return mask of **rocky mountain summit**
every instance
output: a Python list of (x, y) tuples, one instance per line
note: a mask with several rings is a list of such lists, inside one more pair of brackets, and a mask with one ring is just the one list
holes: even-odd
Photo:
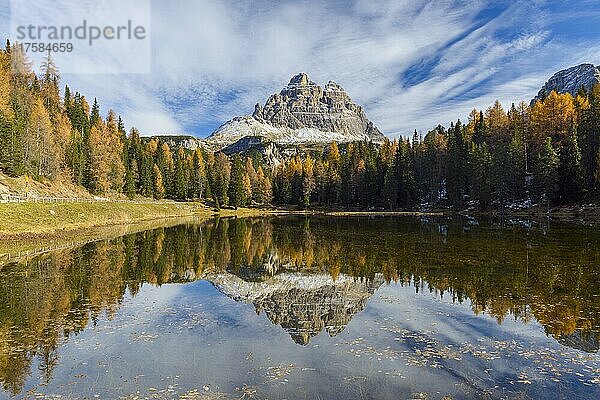
[(550, 94), (553, 90), (559, 93), (569, 93), (574, 96), (582, 87), (589, 91), (595, 84), (600, 83), (600, 68), (586, 63), (559, 71), (552, 76), (541, 89), (535, 98), (531, 102), (531, 106), (538, 100), (542, 100)]
[(260, 137), (264, 140), (281, 145), (287, 145), (338, 142), (363, 141), (381, 142), (385, 137), (367, 117), (362, 107), (354, 103), (342, 87), (331, 80), (323, 88), (310, 80), (307, 74), (301, 73), (293, 77), (287, 86), (277, 94), (271, 95), (264, 105), (256, 104), (254, 114), (234, 118), (220, 127), (204, 141), (211, 150), (220, 150), (248, 137)]

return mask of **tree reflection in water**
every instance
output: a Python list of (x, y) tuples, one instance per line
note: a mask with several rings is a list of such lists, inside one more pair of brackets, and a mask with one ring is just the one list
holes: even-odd
[(473, 227), (462, 221), (383, 218), (274, 217), (253, 219), (217, 219), (207, 222), (151, 230), (114, 239), (90, 243), (78, 248), (53, 252), (5, 265), (0, 269), (0, 380), (5, 390), (15, 395), (20, 393), (36, 356), (42, 376), (48, 382), (58, 361), (57, 350), (60, 342), (92, 325), (104, 313), (110, 318), (114, 316), (127, 293), (135, 297), (143, 284), (159, 285), (206, 279), (232, 299), (253, 303), (258, 313), (265, 312), (271, 322), (282, 326), (296, 343), (306, 345), (311, 337), (323, 330), (334, 336), (342, 330), (383, 282), (414, 286), (416, 292), (425, 290), (459, 303), (469, 300), (474, 313), (489, 313), (501, 324), (507, 316), (526, 322), (536, 319), (560, 344), (593, 353), (600, 348), (600, 236), (595, 228), (558, 226), (551, 229), (486, 226)]

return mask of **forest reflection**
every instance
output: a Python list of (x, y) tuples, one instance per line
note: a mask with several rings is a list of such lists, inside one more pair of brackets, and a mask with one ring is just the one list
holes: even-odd
[[(114, 239), (90, 243), (78, 248), (49, 253), (0, 267), (0, 381), (7, 392), (19, 395), (36, 357), (43, 377), (48, 382), (58, 361), (57, 350), (62, 341), (92, 325), (105, 313), (109, 319), (115, 315), (126, 295), (136, 296), (143, 284), (158, 285), (207, 279), (222, 291), (224, 275), (249, 283), (264, 282), (283, 274), (299, 274), (303, 276), (329, 276), (333, 282), (360, 282), (366, 288), (357, 298), (354, 312), (359, 312), (382, 281), (413, 287), (417, 293), (427, 291), (458, 303), (469, 302), (474, 313), (489, 313), (501, 324), (506, 317), (526, 321), (536, 320), (562, 344), (588, 352), (596, 352), (600, 346), (600, 236), (594, 228), (558, 226), (551, 229), (486, 226), (475, 226), (464, 221), (375, 218), (275, 217), (271, 218), (217, 219), (200, 224), (191, 224), (151, 230)], [(297, 343), (305, 345), (315, 332), (324, 329), (325, 323), (302, 330), (292, 317), (276, 315), (280, 307), (269, 309), (268, 301), (250, 298), (258, 311), (265, 309), (271, 321), (284, 327)], [(335, 335), (353, 316), (350, 312), (330, 333)], [(336, 291), (333, 296), (348, 297), (348, 291)], [(315, 296), (327, 297), (322, 291), (314, 291)]]

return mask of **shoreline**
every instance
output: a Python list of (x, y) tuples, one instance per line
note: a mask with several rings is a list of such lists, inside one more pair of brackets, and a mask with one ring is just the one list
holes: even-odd
[[(228, 218), (261, 217), (276, 215), (319, 215), (337, 217), (386, 217), (394, 216), (421, 217), (425, 216), (438, 217), (457, 215), (462, 217), (489, 218), (500, 218), (498, 211), (462, 210), (434, 210), (429, 212), (409, 211), (353, 211), (329, 209), (298, 210), (291, 208), (223, 208), (219, 212), (204, 203), (196, 202), (183, 203), (157, 202), (122, 203), (16, 203), (0, 204), (0, 265), (18, 256), (26, 256), (52, 250), (75, 246), (98, 240), (109, 239), (145, 230), (167, 226), (172, 226), (190, 221), (197, 222), (217, 217)], [(545, 209), (506, 210), (504, 218), (550, 219), (557, 222), (578, 223), (600, 223), (600, 207), (594, 205), (561, 206), (553, 209), (549, 215)]]
[(16, 203), (0, 204), (0, 263), (17, 254), (29, 255), (39, 249), (58, 249), (68, 245), (74, 246), (97, 240), (107, 239), (145, 230), (166, 226), (171, 226), (190, 221), (200, 221), (216, 217), (254, 217), (281, 214), (280, 210), (241, 208), (237, 210), (225, 209), (218, 212), (202, 203), (157, 202), (153, 203), (142, 202), (138, 203), (67, 203)]

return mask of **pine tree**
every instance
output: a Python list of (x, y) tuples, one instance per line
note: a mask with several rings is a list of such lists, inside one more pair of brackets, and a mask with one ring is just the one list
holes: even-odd
[(473, 138), (473, 142), (477, 145), (480, 146), (485, 142), (486, 138), (486, 132), (484, 116), (482, 111), (480, 111), (476, 122), (474, 128)]
[(231, 179), (229, 185), (229, 204), (237, 208), (245, 205), (246, 201), (244, 194), (244, 175), (245, 173), (241, 158), (239, 154), (235, 154), (232, 165), (231, 172)]
[(90, 125), (94, 125), (100, 122), (101, 120), (100, 115), (100, 111), (98, 102), (96, 98), (94, 98), (94, 100), (91, 111), (90, 118)]
[[(455, 125), (452, 125), (448, 131), (448, 144), (446, 170), (446, 185), (448, 194), (448, 198), (453, 205), (458, 206), (462, 205), (464, 196), (466, 192), (465, 188), (466, 184), (466, 177), (467, 167), (466, 158), (467, 150), (465, 145), (463, 127), (459, 119)], [(495, 108), (493, 114), (499, 111)]]
[(154, 163), (150, 141), (145, 147), (141, 155), (139, 169), (139, 181), (140, 187), (139, 191), (143, 196), (148, 197), (152, 197), (153, 193), (153, 189), (152, 172)]
[(559, 173), (559, 158), (552, 144), (552, 140), (549, 136), (545, 141), (544, 145), (541, 150), (535, 164), (535, 181), (538, 192), (546, 202), (549, 210), (550, 203), (555, 199), (557, 191), (558, 193)]
[(60, 157), (58, 151), (57, 145), (54, 141), (50, 117), (41, 100), (39, 98), (34, 102), (32, 112), (26, 128), (23, 140), (24, 150), (24, 164), (27, 171), (37, 177), (44, 177), (53, 179), (57, 177), (60, 167)]
[(185, 153), (182, 147), (180, 147), (177, 152), (177, 156), (175, 161), (174, 184), (174, 195), (176, 199), (181, 200), (185, 200), (187, 196), (188, 178), (186, 164), (186, 160)]
[(163, 198), (165, 193), (165, 189), (163, 185), (162, 174), (159, 168), (155, 163), (153, 166), (153, 197), (156, 199), (161, 199)]
[(192, 198), (202, 199), (204, 195), (206, 188), (206, 172), (204, 158), (200, 149), (195, 149), (192, 162), (192, 182), (190, 186), (192, 189)]
[(41, 94), (43, 98), (44, 106), (53, 120), (60, 111), (60, 104), (59, 83), (60, 77), (58, 69), (53, 60), (50, 52), (49, 51), (42, 61), (41, 69), (42, 73), (41, 86)]
[(140, 136), (138, 130), (134, 127), (132, 127), (127, 141), (128, 163), (127, 169), (130, 171), (136, 193), (141, 193), (141, 179), (140, 174), (142, 154), (142, 146)]
[(124, 192), (126, 196), (130, 199), (131, 199), (135, 198), (136, 192), (136, 186), (135, 181), (133, 176), (133, 172), (131, 167), (126, 168)]
[(231, 176), (231, 166), (227, 157), (224, 153), (220, 152), (215, 156), (215, 160), (211, 174), (213, 178), (212, 188), (212, 193), (215, 200), (218, 200), (220, 205), (225, 206), (229, 203), (228, 192), (229, 184)]
[(397, 202), (399, 207), (406, 208), (410, 208), (414, 206), (417, 200), (414, 173), (412, 166), (412, 158), (410, 153), (411, 149), (408, 141), (402, 140), (399, 142), (394, 161), (394, 173), (397, 186)]
[(582, 165), (584, 173), (584, 185), (590, 193), (598, 193), (600, 188), (596, 175), (597, 170), (596, 161), (597, 154), (600, 150), (600, 85), (595, 85), (595, 87), (591, 90), (587, 99), (587, 105), (580, 106), (580, 114), (578, 128), (579, 139), (582, 156)]
[(524, 145), (520, 135), (515, 134), (508, 148), (508, 162), (504, 169), (504, 174), (507, 174), (508, 189), (510, 196), (513, 201), (522, 197), (524, 193), (525, 172), (525, 160), (526, 156), (524, 152)]
[(124, 185), (125, 167), (123, 163), (124, 146), (122, 132), (120, 132), (116, 117), (116, 115), (113, 110), (110, 109), (106, 120), (106, 136), (104, 139), (108, 145), (107, 154), (109, 169), (109, 174), (108, 176), (111, 189), (117, 193), (121, 193)]
[(63, 104), (67, 115), (70, 119), (71, 117), (72, 101), (71, 97), (71, 93), (70, 89), (68, 85), (65, 85), (64, 94)]
[(581, 154), (577, 139), (577, 133), (575, 128), (561, 149), (560, 154), (560, 183), (559, 194), (563, 202), (572, 202), (580, 199), (583, 177), (583, 171), (581, 165)]
[(175, 198), (176, 197), (174, 189), (173, 175), (174, 175), (175, 166), (172, 151), (167, 143), (157, 144), (156, 157), (156, 163), (161, 171), (162, 176), (166, 195), (169, 197)]
[(253, 196), (253, 190), (251, 181), (249, 176), (248, 173), (244, 173), (243, 181), (243, 185), (244, 197), (246, 199), (246, 203), (248, 203), (252, 200)]
[(595, 171), (594, 176), (596, 185), (600, 185), (600, 150), (599, 150), (596, 156), (595, 167)]
[(273, 191), (272, 190), (272, 185), (270, 180), (268, 176), (266, 176), (261, 166), (259, 166), (257, 172), (257, 179), (259, 183), (259, 193), (257, 201), (261, 204), (270, 204), (272, 200)]
[(387, 164), (385, 171), (383, 191), (383, 196), (385, 203), (389, 210), (393, 210), (397, 207), (398, 195), (398, 182), (393, 160), (392, 158)]
[(473, 186), (472, 193), (475, 198), (479, 201), (480, 208), (487, 209), (491, 206), (492, 192), (492, 182), (490, 172), (492, 169), (492, 157), (489, 151), (487, 143), (484, 143), (479, 146), (475, 146), (471, 152), (471, 170)]
[(305, 209), (309, 207), (312, 193), (315, 187), (315, 182), (313, 173), (314, 171), (314, 162), (312, 158), (308, 155), (304, 161), (302, 168), (302, 172), (301, 177), (302, 181), (301, 188), (301, 197), (302, 205)]
[(13, 124), (14, 113), (11, 107), (10, 64), (10, 60), (9, 55), (4, 52), (0, 51), (0, 170), (10, 175), (15, 176), (20, 174), (20, 158), (21, 152), (14, 152), (15, 144), (20, 148), (20, 141), (15, 143), (15, 134)]

